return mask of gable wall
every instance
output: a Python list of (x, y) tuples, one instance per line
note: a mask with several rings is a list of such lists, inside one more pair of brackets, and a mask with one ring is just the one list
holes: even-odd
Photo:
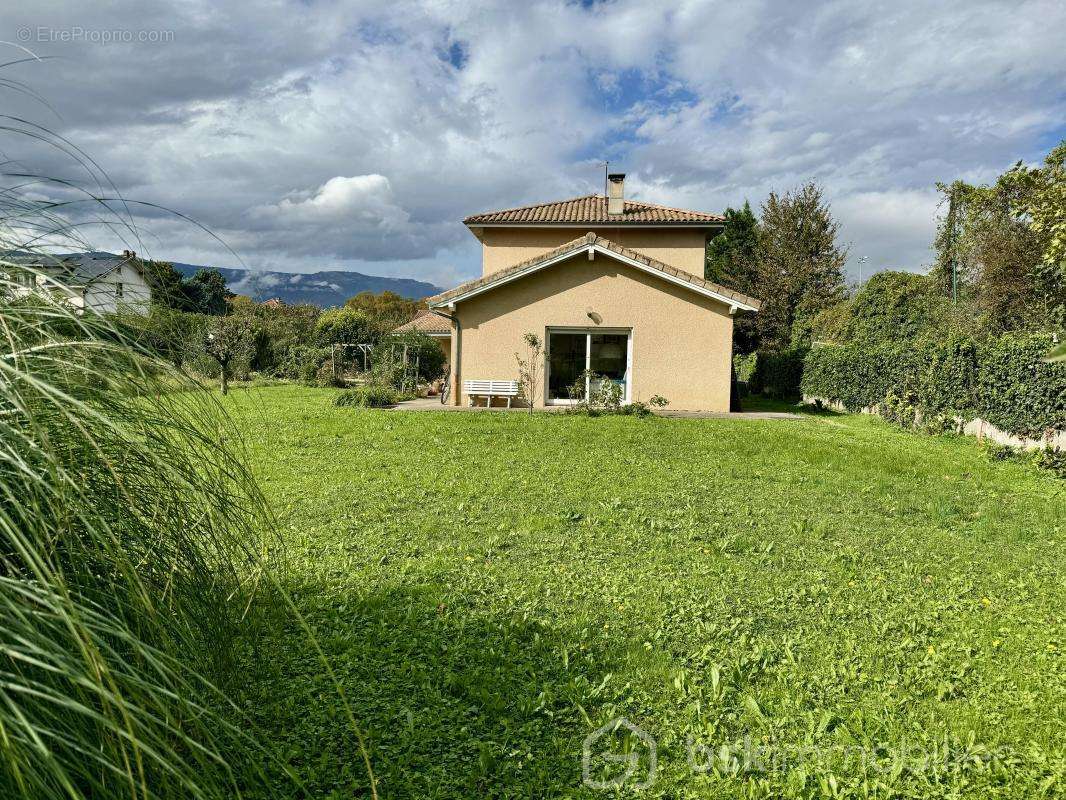
[[(593, 262), (582, 252), (572, 258), (457, 304), (456, 312), (462, 327), (457, 388), (463, 380), (486, 379), (517, 380), (516, 352), (524, 352), (523, 335), (530, 331), (545, 339), (547, 327), (632, 328), (632, 350), (631, 399), (645, 401), (655, 394), (666, 396), (672, 409), (728, 411), (733, 321), (726, 304), (710, 299), (597, 253)], [(468, 398), (455, 391), (455, 404), (467, 404)], [(535, 406), (544, 405), (544, 396), (537, 396)], [(589, 311), (598, 316), (598, 324), (589, 318)], [(542, 374), (539, 393), (546, 383)]]
[[(101, 313), (110, 313), (123, 309), (143, 311), (147, 309), (150, 299), (150, 290), (143, 276), (133, 267), (124, 263), (118, 270), (89, 284), (84, 293), (85, 306)], [(121, 299), (116, 296), (117, 282), (123, 283), (123, 295)]]
[(569, 227), (555, 228), (488, 227), (480, 229), (483, 246), (483, 276), (545, 253), (592, 231), (616, 244), (635, 250), (645, 255), (700, 277), (704, 275), (705, 245), (708, 231), (704, 229), (680, 228), (617, 228), (604, 227), (592, 228)]

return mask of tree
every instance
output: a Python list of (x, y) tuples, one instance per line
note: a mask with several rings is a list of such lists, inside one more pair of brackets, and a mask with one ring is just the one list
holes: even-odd
[(192, 306), (184, 277), (170, 262), (163, 261), (141, 260), (140, 265), (151, 290), (152, 305), (174, 309), (180, 311), (190, 311), (195, 310)]
[(528, 403), (530, 416), (533, 412), (534, 402), (538, 388), (540, 375), (543, 369), (543, 341), (534, 333), (530, 332), (523, 335), (523, 340), (527, 350), (525, 359), (516, 351), (515, 356), (518, 365), (519, 375), (518, 383)]
[(1062, 315), (1063, 289), (1062, 273), (1045, 263), (1045, 253), (1050, 243), (1050, 235), (1033, 228), (1025, 211), (1033, 185), (1019, 164), (990, 186), (974, 186), (961, 181), (937, 185), (946, 198), (948, 210), (940, 225), (935, 243), (937, 258), (931, 275), (941, 294), (952, 298), (988, 332), (996, 333), (1025, 327), (1053, 325)]
[(225, 280), (218, 269), (201, 269), (187, 282), (186, 289), (192, 309), (200, 313), (218, 316), (226, 314), (228, 309), (227, 300), (233, 296), (227, 289)]
[(366, 312), (345, 307), (327, 310), (319, 316), (314, 329), (314, 341), (321, 346), (330, 346), (334, 344), (376, 344), (381, 338), (382, 330)]
[[(750, 204), (746, 201), (741, 209), (726, 208), (723, 232), (709, 241), (706, 250), (704, 276), (706, 280), (722, 284), (749, 295), (754, 295), (758, 260), (758, 221), (751, 209)], [(747, 353), (758, 348), (758, 339), (754, 314), (740, 313), (734, 321), (734, 347), (738, 352)]]
[(758, 236), (758, 254), (754, 293), (764, 304), (755, 320), (762, 346), (782, 348), (798, 342), (792, 342), (797, 321), (811, 317), (842, 299), (845, 287), (843, 269), (848, 251), (837, 244), (838, 225), (834, 220), (818, 186), (810, 183), (782, 195), (771, 193), (763, 205)]
[(706, 250), (704, 276), (706, 280), (724, 284), (743, 292), (749, 292), (754, 278), (758, 247), (758, 221), (751, 209), (750, 204), (746, 201), (741, 209), (726, 208), (723, 232), (709, 241)]
[(1066, 325), (1066, 139), (1050, 152), (1042, 168), (1028, 169), (1020, 162), (1003, 177), (1003, 181), (1014, 188), (1014, 212), (1027, 221), (1031, 232), (1040, 238), (1043, 246), (1042, 265), (1036, 270), (1037, 286), (1048, 298), (1048, 321), (1060, 328)]
[(391, 291), (386, 290), (378, 294), (367, 291), (362, 292), (347, 300), (344, 307), (364, 312), (379, 325), (382, 330), (388, 331), (413, 319), (418, 310), (425, 307), (425, 302), (403, 297)]
[(130, 315), (135, 317), (130, 324), (130, 337), (138, 341), (162, 358), (166, 359), (176, 367), (180, 367), (197, 354), (206, 318), (200, 315), (183, 312), (167, 306), (152, 303), (147, 315)]
[(252, 357), (255, 344), (255, 326), (253, 317), (245, 315), (230, 315), (211, 318), (204, 329), (203, 351), (218, 363), (220, 370), (221, 391), (223, 395), (227, 394), (231, 365), (239, 359), (248, 359)]
[(277, 371), (284, 363), (292, 361), (301, 348), (305, 348), (312, 342), (315, 325), (322, 311), (317, 307), (309, 304), (290, 304), (272, 305), (258, 302), (253, 309), (265, 344), (257, 350), (254, 363), (255, 369)]

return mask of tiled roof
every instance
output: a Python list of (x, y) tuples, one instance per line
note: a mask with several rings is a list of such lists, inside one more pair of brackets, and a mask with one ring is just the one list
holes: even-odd
[(394, 329), (393, 333), (402, 333), (414, 330), (430, 335), (435, 334), (451, 334), (451, 325), (447, 320), (435, 313), (423, 309), (418, 311), (416, 317), (410, 321), (401, 325)]
[(0, 260), (19, 266), (32, 268), (43, 273), (50, 274), (72, 285), (87, 285), (120, 269), (123, 264), (130, 263), (139, 271), (140, 269), (135, 260), (127, 257), (104, 252), (94, 252), (67, 254), (44, 254), (10, 251), (0, 255)]
[(591, 246), (595, 245), (629, 259), (637, 261), (646, 266), (689, 284), (696, 288), (710, 291), (758, 310), (762, 302), (721, 285), (706, 280), (598, 236), (592, 231), (583, 236), (545, 253), (488, 275), (464, 283), (452, 289), (427, 299), (431, 306), (444, 304), (473, 290), (498, 283), (515, 274), (535, 267), (542, 262), (547, 262), (571, 252), (576, 253)]
[(623, 215), (607, 215), (607, 199), (601, 195), (589, 195), (583, 197), (478, 214), (467, 217), (463, 222), (469, 226), (500, 224), (591, 224), (615, 226), (620, 225), (685, 225), (702, 226), (724, 222), (724, 216), (673, 208), (649, 203), (627, 200), (623, 203)]

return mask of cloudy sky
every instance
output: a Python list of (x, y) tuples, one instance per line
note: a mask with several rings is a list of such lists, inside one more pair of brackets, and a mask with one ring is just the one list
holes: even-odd
[[(6, 66), (0, 77), (23, 82), (48, 101), (50, 109), (11, 86), (0, 88), (5, 113), (44, 124), (92, 155), (123, 197), (170, 208), (208, 227), (249, 266), (300, 272), (345, 268), (450, 284), (479, 272), (477, 243), (459, 221), (469, 213), (601, 191), (604, 158), (626, 173), (629, 197), (714, 212), (814, 179), (823, 185), (852, 252), (852, 275), (859, 256), (870, 258), (865, 270), (927, 266), (937, 211), (936, 180), (987, 181), (1019, 159), (1037, 161), (1066, 134), (1066, 3), (1056, 0), (1029, 2), (745, 2), (620, 0), (594, 3), (530, 0), (471, 2), (212, 0), (181, 2), (50, 2), (2, 4), (0, 30), (6, 62), (24, 57), (23, 46), (44, 59)], [(136, 248), (166, 259), (236, 267), (238, 258), (186, 219), (133, 205), (141, 238)], [(60, 153), (22, 141), (0, 144), (4, 156), (28, 170), (85, 183), (88, 176)], [(105, 227), (91, 234), (103, 249), (123, 247)]]

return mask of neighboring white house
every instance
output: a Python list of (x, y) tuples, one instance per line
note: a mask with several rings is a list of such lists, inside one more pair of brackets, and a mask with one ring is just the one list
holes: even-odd
[(121, 255), (99, 252), (54, 256), (25, 253), (0, 255), (0, 268), (17, 287), (15, 291), (22, 294), (34, 292), (64, 297), (77, 308), (102, 313), (112, 313), (120, 310), (146, 312), (150, 303), (151, 292), (140, 262), (133, 251), (124, 251)]

